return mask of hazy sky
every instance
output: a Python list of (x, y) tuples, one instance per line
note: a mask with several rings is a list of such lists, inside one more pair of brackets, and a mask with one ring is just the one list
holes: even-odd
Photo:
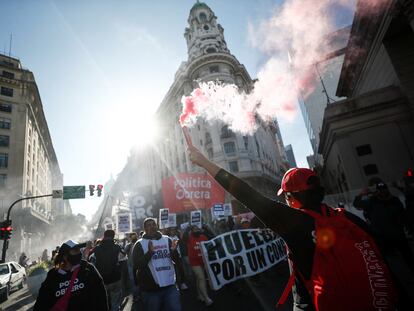
[[(8, 54), (10, 33), (13, 34), (11, 54), (21, 60), (23, 66), (34, 73), (40, 92), (45, 113), (65, 185), (83, 185), (105, 183), (112, 174), (116, 177), (126, 162), (131, 147), (145, 139), (149, 116), (156, 110), (173, 81), (175, 73), (181, 62), (187, 59), (186, 43), (183, 35), (189, 12), (195, 0), (181, 0), (148, 1), (140, 0), (74, 0), (68, 1), (37, 0), (0, 0), (0, 49)], [(272, 9), (282, 1), (272, 0), (206, 0), (225, 30), (225, 36), (229, 49), (247, 69), (253, 79), (266, 57), (250, 46), (248, 38), (248, 23), (256, 24), (270, 16)], [(308, 136), (304, 127), (302, 117), (300, 112), (293, 123), (282, 123), (281, 128), (285, 146), (292, 143), (298, 165), (307, 166), (306, 157), (311, 151)], [(89, 218), (99, 205), (100, 199), (95, 197), (82, 200), (71, 200), (73, 211), (83, 213)], [(339, 15), (338, 24), (344, 25), (350, 22), (352, 16)]]

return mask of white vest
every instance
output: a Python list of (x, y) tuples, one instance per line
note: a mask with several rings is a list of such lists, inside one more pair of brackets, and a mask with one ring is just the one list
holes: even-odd
[(162, 237), (158, 240), (141, 239), (137, 241), (141, 244), (145, 255), (148, 250), (148, 245), (149, 241), (152, 241), (154, 252), (151, 259), (148, 264), (150, 270), (154, 280), (160, 287), (164, 287), (169, 286), (175, 284), (175, 272), (173, 263), (171, 257), (169, 242), (169, 238), (163, 234)]

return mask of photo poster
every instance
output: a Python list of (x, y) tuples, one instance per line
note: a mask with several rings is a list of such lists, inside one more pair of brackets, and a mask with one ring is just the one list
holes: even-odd
[(117, 228), (118, 234), (121, 233), (127, 233), (132, 231), (132, 220), (131, 213), (119, 213), (121, 214), (117, 214)]
[(244, 230), (236, 230), (222, 234), (208, 241), (200, 242), (201, 250), (205, 268), (212, 288), (216, 291), (227, 284), (243, 278), (252, 276), (261, 273), (287, 259), (285, 243), (279, 236), (269, 229), (246, 229)]
[(201, 211), (197, 211), (199, 210), (195, 211), (191, 211), (191, 216), (190, 220), (191, 226), (196, 226), (200, 228), (201, 230), (202, 226), (202, 215)]
[(168, 218), (168, 228), (173, 228), (177, 226), (177, 214), (175, 213), (169, 213)]
[(167, 208), (165, 209), (160, 209), (159, 212), (159, 227), (160, 229), (164, 229), (168, 227), (169, 223), (169, 209)]

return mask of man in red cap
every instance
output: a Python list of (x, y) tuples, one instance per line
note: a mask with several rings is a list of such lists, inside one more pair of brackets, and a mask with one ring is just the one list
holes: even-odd
[[(287, 204), (272, 200), (262, 195), (240, 179), (221, 168), (209, 160), (194, 146), (189, 145), (190, 160), (207, 170), (223, 187), (248, 208), (253, 211), (260, 220), (283, 238), (288, 247), (292, 273), (289, 284), (293, 284), (294, 310), (333, 310), (337, 311), (348, 310), (395, 310), (395, 298), (391, 278), (373, 239), (368, 233), (365, 223), (358, 217), (341, 209), (333, 209), (322, 203), (324, 190), (317, 175), (311, 169), (301, 168), (293, 168), (287, 171), (283, 178), (279, 195), (284, 195)], [(286, 297), (289, 292), (285, 290), (282, 296)]]

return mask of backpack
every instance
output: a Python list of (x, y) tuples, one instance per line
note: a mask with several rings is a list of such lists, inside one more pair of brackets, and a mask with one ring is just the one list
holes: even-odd
[(321, 205), (322, 215), (309, 210), (302, 210), (315, 219), (315, 234), (316, 244), (312, 272), (309, 280), (305, 279), (293, 264), (292, 273), (287, 286), (279, 301), (278, 306), (283, 305), (294, 283), (295, 274), (297, 274), (307, 289), (317, 311), (333, 310), (337, 311), (354, 310), (382, 310), (396, 310), (396, 292), (388, 269), (373, 239), (370, 235), (347, 218), (344, 209), (332, 209), (325, 205)]
[(120, 280), (121, 278), (121, 269), (118, 258), (119, 258), (120, 247), (113, 243), (111, 244), (107, 243), (103, 243), (97, 247), (94, 253), (96, 258), (95, 262), (95, 266), (101, 275), (103, 279), (105, 284), (110, 284)]

